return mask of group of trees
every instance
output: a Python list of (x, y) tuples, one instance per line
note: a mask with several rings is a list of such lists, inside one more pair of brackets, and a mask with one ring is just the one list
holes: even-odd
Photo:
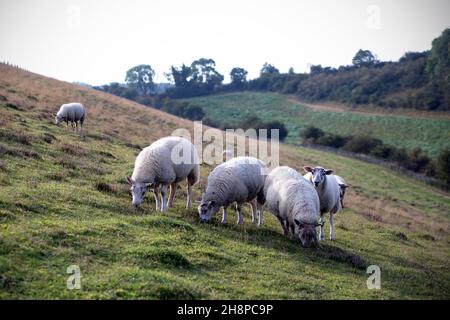
[(215, 68), (216, 65), (214, 60), (203, 58), (193, 61), (189, 67), (184, 64), (179, 67), (172, 66), (170, 72), (166, 74), (167, 77), (175, 86), (167, 90), (167, 95), (172, 98), (187, 98), (189, 97), (210, 94), (218, 87), (222, 85), (224, 78)]
[(450, 55), (449, 51), (450, 43), (450, 29), (446, 29), (441, 36), (434, 40), (430, 51), (422, 52), (408, 52), (397, 62), (381, 62), (370, 50), (359, 50), (355, 55), (350, 66), (342, 66), (338, 68), (324, 67), (317, 65), (311, 66), (309, 74), (295, 74), (292, 69), (287, 73), (281, 73), (273, 66), (264, 66), (259, 78), (249, 81), (244, 88), (251, 90), (274, 91), (289, 94), (295, 94), (301, 99), (309, 101), (334, 101), (356, 106), (361, 105), (375, 105), (388, 108), (412, 108), (428, 110), (450, 110)]
[(450, 150), (446, 150), (442, 152), (436, 162), (424, 154), (421, 149), (415, 149), (409, 152), (404, 149), (396, 148), (392, 146), (385, 145), (381, 140), (368, 136), (344, 136), (326, 133), (320, 129), (315, 127), (308, 127), (302, 133), (303, 141), (306, 143), (321, 145), (356, 153), (368, 155), (395, 163), (400, 166), (412, 171), (432, 177), (438, 177), (446, 182), (450, 187)]

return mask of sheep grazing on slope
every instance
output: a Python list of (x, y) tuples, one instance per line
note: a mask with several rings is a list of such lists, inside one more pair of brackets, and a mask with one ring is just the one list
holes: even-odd
[(265, 180), (268, 170), (266, 166), (262, 161), (252, 157), (236, 157), (216, 167), (209, 175), (206, 189), (198, 209), (201, 221), (210, 221), (222, 206), (223, 209), (222, 223), (227, 223), (227, 207), (234, 202), (237, 202), (238, 219), (237, 224), (243, 224), (242, 205), (247, 202), (250, 202), (252, 209), (252, 222), (256, 223), (257, 210), (259, 213), (258, 225), (261, 226), (263, 222), (263, 205), (264, 203), (263, 192)]
[[(148, 189), (154, 190), (156, 209), (165, 212), (168, 208), (173, 206), (174, 197), (177, 185), (181, 181), (186, 179), (188, 184), (187, 189), (187, 207), (189, 210), (192, 206), (192, 186), (199, 182), (200, 172), (199, 163), (197, 150), (191, 142), (183, 138), (177, 137), (166, 137), (158, 140), (142, 150), (136, 158), (134, 170), (132, 176), (126, 178), (127, 182), (131, 185), (132, 198), (132, 204), (136, 207), (140, 206)], [(170, 186), (170, 195), (167, 200), (168, 187)]]
[(349, 186), (343, 178), (337, 175), (334, 175), (337, 181), (340, 188), (340, 194), (341, 208), (344, 209), (344, 199), (346, 191), (346, 190)]
[(264, 193), (267, 206), (270, 212), (277, 217), (283, 229), (285, 235), (289, 235), (289, 227), (295, 237), (298, 237), (304, 247), (318, 246), (318, 242), (316, 230), (318, 223), (320, 207), (319, 197), (313, 186), (296, 171), (290, 167), (283, 166), (275, 169), (269, 174), (265, 182)]
[(333, 174), (332, 176), (333, 170), (328, 170), (321, 167), (317, 167), (313, 168), (305, 165), (304, 169), (306, 174), (303, 176), (313, 184), (318, 194), (320, 201), (321, 228), (320, 231), (320, 240), (324, 240), (324, 230), (323, 226), (325, 222), (325, 215), (328, 211), (330, 214), (330, 240), (335, 240), (334, 218), (334, 214), (338, 213), (342, 209), (341, 206), (340, 188), (337, 180)]
[(74, 122), (78, 132), (78, 121), (80, 122), (81, 132), (83, 127), (86, 116), (86, 110), (84, 106), (80, 103), (69, 103), (67, 104), (63, 104), (60, 108), (58, 112), (55, 117), (55, 121), (56, 125), (58, 125), (63, 122), (66, 122), (67, 126), (71, 123), (72, 130), (74, 130)]

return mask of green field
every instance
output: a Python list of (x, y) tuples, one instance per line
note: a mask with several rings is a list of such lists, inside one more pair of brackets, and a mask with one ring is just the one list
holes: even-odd
[(313, 126), (320, 128), (326, 132), (344, 135), (369, 135), (380, 139), (386, 144), (410, 150), (419, 147), (431, 156), (436, 157), (440, 151), (446, 148), (450, 148), (450, 119), (412, 116), (390, 115), (361, 114), (346, 112), (335, 112), (311, 110), (296, 103), (289, 101), (289, 97), (273, 93), (251, 92), (236, 93), (217, 95), (188, 99), (184, 100), (196, 105), (203, 107), (207, 117), (230, 126), (236, 125), (243, 119), (253, 114), (264, 120), (279, 120), (285, 123), (289, 131), (286, 142), (293, 143), (300, 143), (301, 139), (299, 135), (300, 131), (306, 127)]
[[(124, 177), (132, 172), (133, 163), (140, 146), (144, 146), (174, 129), (191, 123), (113, 96), (5, 67), (0, 84), (0, 94), (8, 100), (0, 105), (0, 299), (26, 298), (153, 299), (450, 299), (450, 195), (384, 168), (328, 153), (282, 145), (280, 151), (280, 163), (299, 169), (306, 164), (319, 164), (332, 168), (347, 179), (351, 185), (346, 202), (347, 208), (336, 216), (336, 241), (325, 240), (320, 249), (302, 249), (298, 242), (283, 235), (276, 219), (265, 210), (265, 224), (260, 228), (252, 225), (248, 208), (245, 213), (245, 224), (237, 227), (235, 211), (230, 212), (229, 226), (220, 226), (218, 215), (212, 224), (199, 224), (196, 209), (186, 210), (184, 184), (177, 192), (175, 207), (164, 214), (155, 212), (153, 199), (148, 200), (141, 212), (131, 209), (131, 199)], [(47, 109), (64, 99), (87, 102), (88, 114), (85, 134), (79, 135), (53, 124), (52, 110)], [(368, 264), (381, 267), (381, 290), (369, 290), (366, 285)], [(71, 265), (79, 265), (81, 272), (81, 290), (68, 290), (66, 268)], [(194, 188), (195, 198), (199, 198), (212, 166), (202, 165), (202, 181)]]

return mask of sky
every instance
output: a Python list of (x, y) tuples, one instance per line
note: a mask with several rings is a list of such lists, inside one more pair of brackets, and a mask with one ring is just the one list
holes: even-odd
[(350, 64), (354, 55), (360, 48), (370, 50), (384, 61), (397, 61), (405, 52), (430, 50), (433, 39), (439, 36), (444, 29), (450, 27), (450, 0), (228, 0), (224, 1), (208, 0), (0, 0), (0, 61), (13, 63), (31, 71), (69, 82), (77, 81), (96, 85), (114, 82), (124, 82), (126, 70), (138, 64), (150, 64), (156, 72), (156, 82), (167, 82), (164, 74), (173, 65), (188, 64), (201, 57), (214, 59), (219, 72), (225, 75), (225, 81), (229, 80), (229, 72), (234, 67), (244, 67), (249, 73), (249, 78), (257, 77), (263, 64), (269, 62), (285, 73), (292, 66), (296, 72), (308, 72), (310, 64), (336, 67)]

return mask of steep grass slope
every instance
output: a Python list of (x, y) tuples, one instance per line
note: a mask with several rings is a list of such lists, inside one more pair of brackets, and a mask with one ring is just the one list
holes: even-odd
[[(122, 178), (131, 173), (135, 156), (141, 147), (179, 127), (192, 128), (190, 122), (105, 94), (19, 70), (0, 65), (0, 219), (0, 298), (89, 298), (202, 299), (221, 298), (331, 299), (450, 298), (450, 248), (449, 225), (450, 199), (448, 195), (383, 168), (330, 154), (287, 146), (281, 146), (280, 162), (299, 169), (305, 164), (320, 164), (334, 169), (349, 180), (352, 186), (348, 193), (347, 209), (336, 218), (337, 242), (326, 240), (319, 250), (303, 250), (297, 242), (283, 236), (276, 220), (266, 212), (264, 225), (261, 229), (251, 225), (248, 210), (243, 227), (234, 225), (236, 215), (232, 212), (229, 226), (220, 226), (218, 218), (213, 224), (199, 224), (196, 211), (184, 209), (185, 197), (184, 186), (177, 191), (176, 204), (167, 214), (155, 213), (153, 200), (148, 200), (143, 211), (134, 211), (130, 206), (130, 196)], [(52, 123), (54, 113), (60, 104), (68, 101), (81, 101), (89, 108), (85, 134), (81, 136)], [(382, 290), (368, 290), (366, 286), (366, 267), (371, 264), (380, 265), (382, 272)], [(76, 264), (81, 268), (82, 290), (68, 290), (66, 268)], [(202, 164), (202, 182), (194, 189), (197, 198), (212, 167)]]
[(251, 115), (256, 115), (263, 120), (279, 120), (285, 123), (289, 131), (287, 142), (294, 143), (302, 142), (299, 134), (301, 130), (309, 126), (314, 126), (320, 128), (326, 132), (344, 135), (369, 135), (381, 139), (386, 144), (410, 150), (419, 147), (431, 156), (436, 157), (442, 149), (450, 148), (450, 117), (444, 117), (440, 114), (432, 117), (432, 113), (427, 113), (423, 112), (417, 115), (413, 115), (409, 112), (403, 115), (397, 111), (392, 113), (378, 114), (347, 112), (330, 112), (330, 110), (313, 110), (293, 101), (291, 97), (274, 93), (262, 92), (241, 92), (194, 98), (184, 100), (203, 107), (208, 118), (224, 123), (237, 124), (245, 117)]

